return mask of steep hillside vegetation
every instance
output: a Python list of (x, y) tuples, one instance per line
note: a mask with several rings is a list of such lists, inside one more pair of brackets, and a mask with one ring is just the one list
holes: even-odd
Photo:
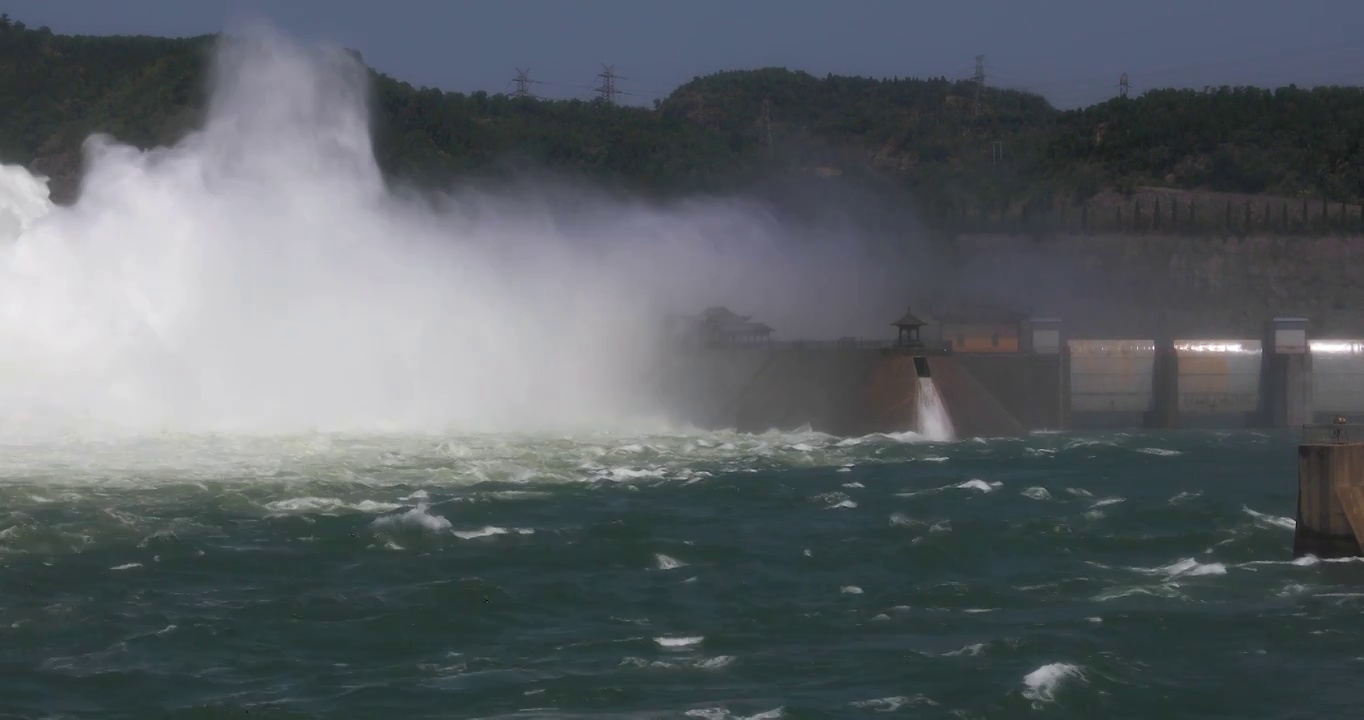
[[(579, 173), (649, 192), (719, 189), (791, 172), (810, 176), (867, 175), (901, 186), (926, 218), (946, 219), (1036, 213), (1151, 187), (1182, 191), (1261, 194), (1314, 202), (1357, 203), (1364, 194), (1364, 92), (1357, 88), (1220, 88), (1205, 92), (1161, 90), (1060, 113), (1037, 95), (977, 87), (968, 81), (815, 76), (781, 69), (721, 72), (686, 83), (653, 108), (617, 106), (598, 101), (547, 101), (419, 88), (373, 72), (374, 143), (382, 166), (395, 178), (439, 184), (459, 177), (532, 167)], [(198, 121), (205, 98), (204, 75), (214, 38), (88, 37), (58, 35), (4, 18), (0, 31), (0, 160), (28, 165), (52, 177), (55, 197), (70, 200), (79, 173), (80, 143), (90, 132), (106, 132), (141, 146), (171, 142)], [(1218, 213), (1243, 212), (1229, 204)]]

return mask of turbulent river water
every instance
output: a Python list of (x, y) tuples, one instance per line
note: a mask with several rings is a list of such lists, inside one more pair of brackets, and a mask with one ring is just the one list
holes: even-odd
[(812, 433), (536, 436), (302, 436), (285, 439), (196, 436), (94, 443), (13, 444), (0, 457), (0, 717), (566, 717), (841, 718), (897, 714), (907, 717), (1288, 717), (1349, 715), (1362, 697), (1354, 681), (1364, 662), (1364, 564), (1291, 560), (1295, 438), (1255, 432), (1180, 432), (1161, 434), (1040, 434), (1021, 439), (927, 443), (908, 436), (841, 439)]
[[(1041, 434), (1020, 439), (952, 441), (950, 424), (924, 423), (924, 437), (663, 433), (646, 392), (662, 358), (647, 350), (662, 317), (722, 304), (770, 323), (785, 337), (876, 336), (902, 311), (907, 268), (837, 222), (811, 230), (752, 202), (720, 198), (661, 204), (577, 188), (459, 188), (433, 198), (392, 192), (371, 151), (369, 74), (352, 56), (257, 30), (228, 37), (215, 55), (202, 129), (147, 153), (98, 135), (86, 143), (79, 200), (54, 208), (43, 180), (14, 165), (0, 166), (0, 718), (803, 718), (898, 717), (1269, 718), (1350, 716), (1364, 697), (1355, 681), (1364, 660), (1364, 565), (1290, 560), (1295, 481), (1293, 438), (1259, 433)], [(631, 434), (548, 434), (564, 428), (627, 428)], [(425, 92), (399, 114), (421, 118), (433, 95)]]

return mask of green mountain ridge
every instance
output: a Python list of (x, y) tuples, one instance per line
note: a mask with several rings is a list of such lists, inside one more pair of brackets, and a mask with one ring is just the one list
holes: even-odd
[[(421, 88), (371, 70), (373, 138), (379, 165), (394, 179), (428, 185), (531, 167), (575, 174), (649, 193), (723, 191), (775, 175), (870, 176), (902, 186), (927, 218), (1055, 211), (1103, 197), (1170, 191), (1268, 196), (1314, 208), (1357, 203), (1364, 197), (1364, 90), (1355, 87), (1283, 88), (1222, 87), (1205, 90), (1157, 90), (1060, 112), (1038, 95), (945, 79), (868, 79), (765, 68), (714, 73), (683, 84), (652, 108), (613, 105), (600, 100), (542, 100)], [(54, 200), (70, 202), (80, 174), (81, 144), (91, 133), (102, 132), (141, 147), (172, 143), (199, 122), (206, 98), (205, 75), (215, 37), (72, 36), (31, 29), (5, 17), (0, 22), (0, 161), (23, 164), (50, 177)], [(1242, 213), (1227, 200), (1225, 214)]]

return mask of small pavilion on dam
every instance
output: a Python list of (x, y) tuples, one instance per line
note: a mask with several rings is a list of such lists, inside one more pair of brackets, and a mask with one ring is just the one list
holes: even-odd
[(891, 324), (898, 329), (898, 334), (895, 347), (908, 348), (917, 348), (925, 346), (921, 334), (921, 330), (927, 324), (913, 314), (911, 309), (907, 308), (906, 312), (896, 321)]

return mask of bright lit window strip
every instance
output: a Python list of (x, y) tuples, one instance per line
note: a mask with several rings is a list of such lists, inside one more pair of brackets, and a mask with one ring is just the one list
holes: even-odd
[(1262, 341), (1257, 340), (1194, 339), (1196, 340), (1180, 340), (1175, 342), (1175, 351), (1181, 353), (1245, 354), (1260, 354), (1262, 350)]
[(1364, 340), (1330, 339), (1315, 339), (1308, 342), (1310, 352), (1314, 354), (1364, 354)]
[[(1152, 353), (1156, 350), (1154, 341), (1144, 340), (1071, 340), (1067, 343), (1072, 355), (1094, 355), (1138, 353)], [(1174, 342), (1176, 351), (1182, 353), (1246, 354), (1259, 354), (1264, 350), (1260, 340), (1205, 340), (1182, 340)], [(1312, 354), (1364, 354), (1364, 340), (1350, 339), (1313, 339), (1307, 344)]]
[(1153, 340), (1128, 340), (1114, 339), (1112, 340), (1072, 340), (1067, 343), (1071, 355), (1102, 355), (1125, 354), (1153, 354), (1155, 350), (1155, 344)]

